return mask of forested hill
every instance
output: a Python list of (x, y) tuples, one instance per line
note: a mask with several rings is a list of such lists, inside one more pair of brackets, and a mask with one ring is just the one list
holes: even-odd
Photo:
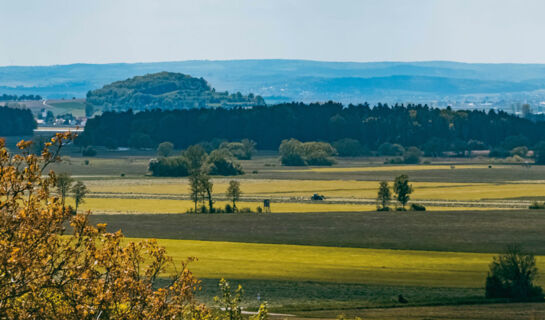
[(36, 122), (33, 117), (32, 113), (29, 109), (25, 109), (5, 107), (0, 107), (0, 118), (2, 122), (0, 126), (0, 137), (13, 136), (17, 136), (32, 135), (34, 130), (37, 126)]
[(256, 141), (259, 149), (277, 149), (283, 139), (295, 138), (304, 141), (334, 141), (346, 138), (356, 139), (369, 148), (375, 150), (384, 142), (398, 143), (404, 146), (433, 147), (438, 151), (447, 150), (464, 150), (470, 144), (492, 147), (501, 145), (507, 137), (518, 136), (529, 147), (545, 138), (545, 122), (534, 122), (502, 112), (460, 111), (432, 108), (421, 105), (396, 106), (392, 107), (380, 104), (372, 108), (368, 104), (344, 107), (342, 104), (330, 102), (323, 104), (306, 104), (300, 103), (282, 104), (266, 107), (223, 109), (199, 109), (168, 111), (155, 110), (135, 113), (131, 112), (107, 112), (88, 121), (79, 142), (83, 144), (100, 145), (111, 147), (130, 146), (130, 141), (139, 141), (138, 145), (145, 145), (152, 148), (165, 141), (173, 142), (180, 149), (196, 143), (221, 139), (232, 141), (248, 138)]
[(118, 81), (104, 86), (103, 88), (88, 92), (86, 103), (95, 110), (118, 110), (122, 111), (130, 109), (139, 110), (161, 109), (165, 110), (199, 108), (206, 107), (241, 107), (261, 105), (265, 104), (262, 98), (251, 94), (244, 96), (239, 92), (232, 94), (225, 92), (217, 92), (202, 78), (196, 78), (180, 73), (161, 72), (132, 78), (122, 81)]

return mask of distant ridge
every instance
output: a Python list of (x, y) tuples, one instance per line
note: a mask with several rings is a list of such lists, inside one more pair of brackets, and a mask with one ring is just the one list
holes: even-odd
[(545, 100), (545, 64), (479, 64), (442, 61), (414, 62), (326, 62), (303, 60), (239, 60), (217, 61), (195, 60), (191, 61), (144, 63), (88, 64), (21, 67), (16, 66), (0, 67), (0, 94), (37, 94), (50, 98), (61, 98), (84, 97), (88, 91), (98, 89), (109, 83), (131, 77), (164, 71), (187, 74), (193, 77), (206, 79), (210, 85), (219, 91), (240, 92), (246, 95), (250, 93), (263, 96), (267, 103), (282, 101), (302, 101), (306, 102), (334, 100), (345, 103), (369, 101), (396, 102), (400, 101), (423, 102), (442, 100), (466, 100), (468, 96), (477, 99), (493, 98), (497, 101)]

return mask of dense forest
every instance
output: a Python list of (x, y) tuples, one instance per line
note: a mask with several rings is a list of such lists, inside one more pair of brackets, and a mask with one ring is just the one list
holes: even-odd
[(322, 141), (331, 142), (346, 138), (354, 139), (371, 150), (375, 150), (385, 142), (400, 144), (404, 146), (415, 146), (438, 151), (451, 150), (467, 150), (468, 145), (474, 149), (501, 146), (506, 138), (518, 137), (529, 147), (540, 141), (545, 139), (545, 122), (535, 122), (502, 112), (488, 111), (454, 111), (449, 108), (443, 109), (431, 108), (425, 105), (399, 105), (391, 106), (380, 104), (372, 107), (367, 104), (344, 106), (338, 103), (330, 102), (321, 104), (290, 103), (264, 107), (225, 109), (198, 109), (165, 111), (154, 110), (135, 113), (131, 111), (121, 112), (106, 112), (88, 121), (84, 133), (80, 139), (80, 144), (114, 147), (120, 146), (153, 147), (164, 141), (170, 141), (178, 148), (183, 148), (196, 143), (218, 139), (225, 139), (231, 141), (247, 138), (256, 141), (259, 149), (277, 149), (283, 139), (294, 138), (303, 141)]
[(195, 78), (181, 73), (162, 72), (143, 76), (138, 76), (122, 81), (118, 81), (107, 85), (100, 89), (88, 92), (86, 103), (95, 110), (113, 110), (124, 111), (129, 109), (140, 110), (147, 110), (156, 108), (167, 109), (184, 109), (206, 107), (227, 107), (244, 106), (265, 105), (264, 101), (261, 97), (251, 94), (244, 96), (239, 92), (232, 94), (225, 92), (217, 92), (202, 78)]
[(25, 109), (5, 107), (0, 107), (0, 118), (2, 121), (2, 125), (0, 125), (0, 137), (7, 136), (32, 135), (33, 131), (37, 125), (33, 117), (32, 113), (29, 109)]

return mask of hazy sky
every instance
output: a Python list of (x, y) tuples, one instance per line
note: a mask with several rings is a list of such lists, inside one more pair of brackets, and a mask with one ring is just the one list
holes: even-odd
[(545, 62), (545, 1), (541, 0), (353, 0), (239, 0), (35, 0), (0, 0), (0, 65), (43, 65), (88, 62), (96, 63), (166, 61), (196, 59), (254, 59), (271, 58), (304, 59), (335, 61), (394, 61), (451, 60), (471, 62)]

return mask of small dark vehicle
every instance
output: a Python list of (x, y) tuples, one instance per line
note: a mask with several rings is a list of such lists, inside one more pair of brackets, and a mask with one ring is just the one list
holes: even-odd
[(311, 198), (311, 200), (316, 201), (320, 201), (325, 199), (325, 196), (317, 194), (314, 194)]

